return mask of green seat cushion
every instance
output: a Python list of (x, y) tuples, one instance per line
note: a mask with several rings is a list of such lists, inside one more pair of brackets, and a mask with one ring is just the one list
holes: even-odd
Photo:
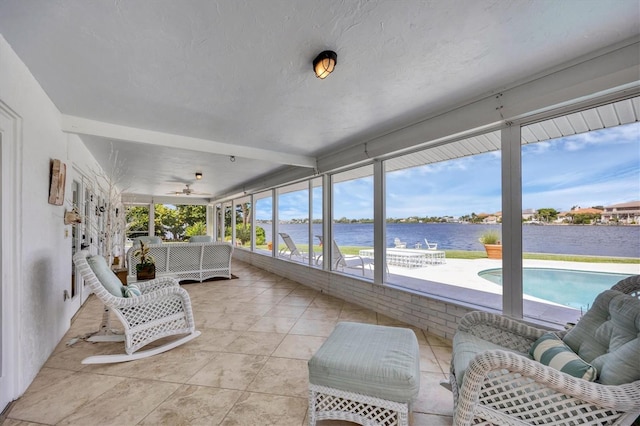
[(595, 368), (583, 360), (568, 347), (558, 336), (549, 331), (539, 338), (531, 347), (530, 353), (536, 361), (553, 368), (557, 370), (575, 377), (590, 381), (594, 381), (597, 376), (597, 372)]
[(617, 385), (633, 382), (640, 379), (640, 300), (629, 295), (613, 290), (607, 290), (597, 296), (591, 308), (566, 335), (563, 340), (567, 345), (583, 359), (595, 367), (599, 373), (598, 382), (607, 385)]
[(453, 365), (458, 386), (458, 389), (462, 387), (465, 372), (473, 358), (480, 353), (489, 350), (500, 350), (512, 352), (523, 356), (527, 358), (531, 359), (531, 355), (522, 352), (511, 350), (507, 348), (475, 336), (467, 332), (458, 330), (454, 335), (453, 342)]
[(204, 243), (211, 242), (213, 241), (212, 236), (204, 235), (200, 235), (196, 236), (192, 236), (189, 238), (189, 242), (194, 243)]
[(409, 329), (348, 322), (340, 322), (320, 348), (308, 362), (310, 383), (346, 391), (404, 403), (410, 402), (418, 395), (420, 386), (419, 351), (417, 339), (413, 331)]
[(104, 257), (99, 255), (88, 257), (87, 261), (90, 267), (102, 285), (108, 292), (117, 297), (123, 297), (123, 287), (122, 283), (115, 273), (108, 266)]

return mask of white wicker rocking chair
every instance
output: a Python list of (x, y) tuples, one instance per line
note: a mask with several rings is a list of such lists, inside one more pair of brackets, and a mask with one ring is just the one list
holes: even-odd
[[(455, 337), (451, 365), (450, 384), (454, 399), (454, 425), (480, 424), (485, 425), (571, 424), (576, 425), (631, 425), (640, 414), (640, 380), (616, 385), (606, 385), (573, 377), (524, 356), (535, 341), (548, 331), (532, 327), (497, 314), (476, 311), (465, 315), (458, 326), (458, 331), (474, 336), (472, 340), (489, 342), (492, 346), (504, 348), (480, 351), (471, 361), (463, 373), (455, 371), (456, 347), (463, 351), (471, 346), (458, 346)], [(622, 290), (633, 297), (637, 297), (640, 280), (636, 275), (613, 287), (616, 292), (606, 291), (610, 295)], [(564, 338), (566, 331), (556, 332), (559, 337)], [(639, 352), (632, 362), (640, 362)], [(464, 374), (461, 386), (459, 379), (460, 374)], [(640, 331), (636, 321), (636, 328)]]
[[(85, 282), (105, 306), (102, 323), (99, 332), (93, 338), (87, 339), (93, 341), (124, 341), (126, 354), (101, 355), (93, 356), (83, 359), (82, 364), (97, 364), (123, 362), (149, 357), (172, 349), (199, 336), (201, 332), (196, 330), (189, 296), (186, 290), (180, 287), (176, 278), (166, 276), (145, 282), (136, 283), (142, 295), (127, 298), (114, 296), (103, 285), (86, 260), (92, 256), (84, 249), (74, 255), (73, 260)], [(112, 310), (124, 327), (124, 334), (112, 334), (109, 325), (109, 315)], [(150, 343), (159, 339), (183, 334), (182, 337), (159, 346), (143, 351), (137, 351)]]

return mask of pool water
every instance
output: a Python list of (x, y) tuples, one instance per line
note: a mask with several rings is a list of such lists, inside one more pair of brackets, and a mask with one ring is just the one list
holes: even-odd
[[(619, 281), (630, 276), (630, 274), (609, 273), (543, 268), (523, 268), (523, 290), (524, 294), (577, 309), (587, 310), (593, 302), (596, 296), (603, 291), (609, 289)], [(502, 268), (483, 270), (478, 273), (479, 276), (498, 285), (502, 285)]]

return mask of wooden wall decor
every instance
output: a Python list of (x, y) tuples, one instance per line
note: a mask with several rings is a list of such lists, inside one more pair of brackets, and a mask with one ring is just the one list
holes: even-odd
[(50, 188), (48, 203), (55, 205), (62, 205), (64, 202), (65, 189), (66, 171), (66, 165), (57, 159), (51, 160)]

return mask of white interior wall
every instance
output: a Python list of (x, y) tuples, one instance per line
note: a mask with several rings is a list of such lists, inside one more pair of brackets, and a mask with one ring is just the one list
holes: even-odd
[[(35, 377), (70, 325), (70, 320), (78, 306), (70, 300), (64, 300), (62, 293), (70, 288), (71, 258), (71, 230), (69, 225), (64, 225), (63, 218), (65, 210), (70, 208), (71, 184), (74, 178), (73, 162), (81, 165), (96, 164), (77, 136), (70, 136), (62, 132), (60, 124), (61, 114), (23, 63), (0, 35), (0, 101), (10, 108), (19, 118), (18, 147), (22, 152), (22, 164), (17, 165), (22, 183), (22, 190), (19, 196), (21, 206), (22, 224), (18, 233), (21, 237), (20, 270), (20, 280), (2, 283), (13, 287), (16, 300), (3, 300), (3, 303), (17, 303), (19, 307), (13, 320), (14, 327), (18, 327), (18, 347), (8, 361), (9, 369), (17, 378), (16, 398), (21, 395)], [(48, 203), (51, 159), (61, 159), (67, 166), (65, 205), (57, 206)]]

